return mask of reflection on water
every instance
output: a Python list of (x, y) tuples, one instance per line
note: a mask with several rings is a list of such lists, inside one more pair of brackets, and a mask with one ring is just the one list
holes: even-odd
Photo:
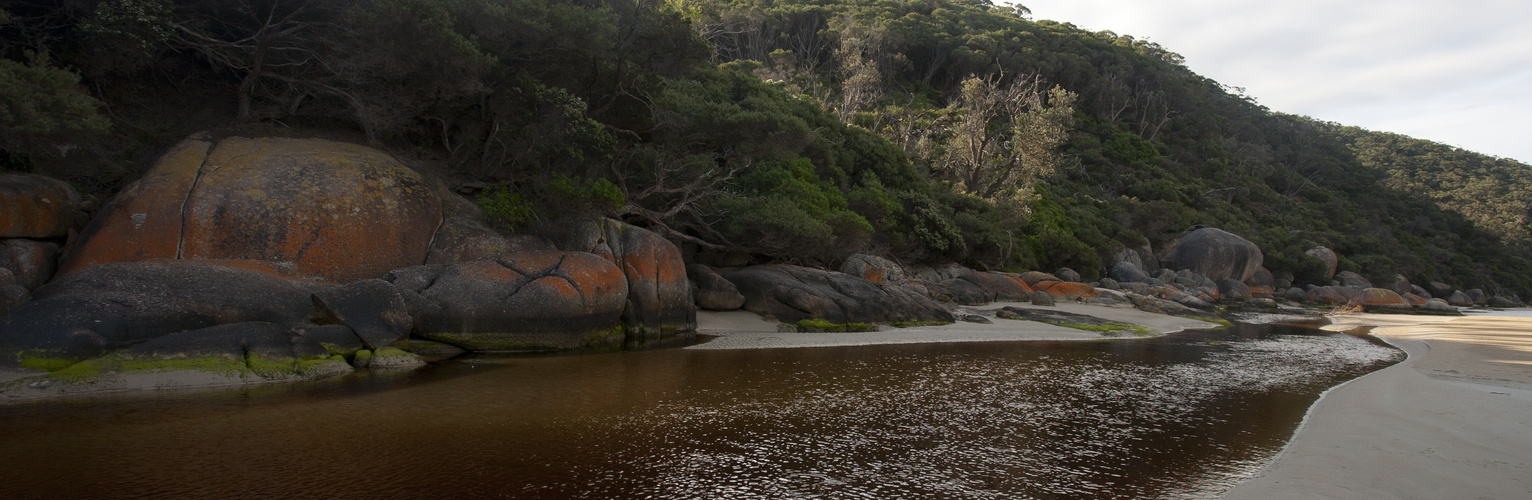
[(356, 378), (286, 390), (0, 407), (0, 479), (9, 497), (155, 497), (262, 498), (297, 495), (342, 498), (630, 498), (1061, 498), (1179, 498), (1217, 495), (1278, 450), (1323, 389), (1402, 358), (1397, 351), (1366, 338), (1278, 326), (1240, 326), (1223, 331), (1191, 332), (1158, 339), (1079, 343), (979, 343), (734, 351), (665, 350), (577, 356), (502, 359), (450, 364), (393, 380)]

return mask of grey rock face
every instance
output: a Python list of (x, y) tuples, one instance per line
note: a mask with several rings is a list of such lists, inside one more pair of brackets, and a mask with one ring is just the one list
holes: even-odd
[(1080, 274), (1073, 269), (1065, 267), (1057, 270), (1053, 274), (1063, 281), (1074, 282), (1080, 282), (1082, 278)]
[(1328, 278), (1335, 276), (1339, 261), (1339, 256), (1332, 250), (1326, 247), (1320, 246), (1308, 250), (1304, 253), (1323, 262), (1326, 267), (1326, 272), (1325, 277)]
[(1056, 304), (1052, 295), (1041, 291), (1033, 292), (1030, 298), (1031, 304), (1039, 306), (1055, 306)]
[(1361, 289), (1372, 288), (1373, 284), (1368, 280), (1355, 272), (1347, 271), (1343, 271), (1335, 275), (1342, 286)]
[(881, 285), (847, 274), (786, 265), (750, 266), (724, 273), (723, 277), (734, 283), (746, 299), (744, 309), (791, 323), (806, 319), (822, 319), (837, 323), (885, 323), (903, 321), (934, 321), (953, 322), (953, 316), (945, 307), (928, 297), (912, 292), (907, 287)]
[(311, 308), (311, 294), (326, 286), (292, 281), (259, 272), (193, 261), (142, 261), (104, 264), (64, 275), (33, 293), (34, 299), (0, 318), (0, 366), (18, 363), (17, 354), (24, 351), (48, 358), (80, 360), (168, 334), (232, 323), (255, 321), (271, 323), (288, 328), (306, 324)]
[(1149, 278), (1148, 274), (1139, 267), (1133, 263), (1124, 261), (1119, 261), (1112, 266), (1108, 273), (1109, 277), (1120, 282), (1141, 282)]
[(1227, 279), (1242, 281), (1250, 278), (1261, 265), (1263, 261), (1263, 254), (1257, 246), (1244, 238), (1215, 228), (1202, 228), (1194, 231), (1181, 238), (1173, 250), (1164, 259), (1172, 268), (1187, 269), (1214, 280)]
[(404, 298), (392, 284), (379, 279), (370, 279), (316, 291), (313, 295), (313, 302), (318, 312), (324, 315), (327, 321), (346, 325), (351, 328), (367, 348), (375, 350), (390, 346), (409, 335), (413, 322)]
[(864, 254), (854, 254), (846, 259), (839, 270), (845, 274), (862, 277), (876, 283), (904, 280), (907, 276), (903, 268), (896, 263), (885, 258)]
[(696, 304), (703, 309), (718, 311), (727, 311), (736, 310), (743, 306), (745, 298), (736, 288), (733, 283), (723, 278), (706, 265), (700, 264), (692, 264), (687, 266), (688, 279), (697, 284)]

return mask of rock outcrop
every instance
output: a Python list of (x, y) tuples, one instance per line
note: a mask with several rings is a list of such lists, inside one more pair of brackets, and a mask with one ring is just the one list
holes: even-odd
[(1325, 277), (1330, 278), (1334, 276), (1337, 270), (1339, 262), (1339, 256), (1332, 250), (1326, 247), (1321, 246), (1312, 248), (1306, 251), (1305, 254), (1315, 258), (1323, 263), (1326, 270)]
[(642, 342), (694, 331), (696, 327), (696, 311), (690, 292), (685, 263), (679, 249), (669, 241), (650, 231), (610, 219), (601, 219), (592, 221), (570, 222), (555, 242), (561, 250), (592, 253), (607, 260), (622, 270), (627, 284), (626, 303), (622, 315), (625, 334), (629, 342)]
[(193, 261), (149, 260), (144, 261), (104, 264), (62, 276), (33, 293), (35, 300), (20, 306), (0, 318), (0, 368), (41, 368), (72, 363), (168, 334), (240, 322), (267, 322), (289, 329), (307, 323), (312, 304), (311, 295), (324, 286), (285, 279), (257, 271)]
[(745, 298), (737, 289), (734, 284), (716, 273), (706, 265), (700, 264), (692, 264), (687, 266), (687, 275), (689, 280), (697, 285), (695, 296), (696, 304), (702, 309), (718, 311), (727, 311), (736, 310), (743, 306)]
[(60, 250), (55, 243), (23, 239), (7, 239), (0, 243), (0, 269), (6, 269), (14, 278), (14, 283), (29, 290), (35, 290), (50, 280), (55, 272), (56, 261)]
[(1368, 280), (1355, 272), (1347, 271), (1342, 271), (1335, 276), (1342, 286), (1360, 289), (1372, 288), (1373, 284)]
[(21, 238), (44, 239), (64, 237), (70, 230), (78, 227), (83, 218), (81, 197), (70, 185), (62, 181), (39, 175), (18, 173), (7, 173), (0, 176), (0, 238)]
[(1370, 312), (1407, 313), (1415, 310), (1400, 295), (1390, 290), (1381, 288), (1367, 288), (1362, 291), (1359, 301), (1365, 311)]
[(429, 304), (411, 306), (417, 336), (479, 352), (540, 351), (621, 345), (623, 338), (622, 317), (626, 304), (628, 286), (622, 271), (606, 259), (593, 254), (577, 252), (543, 252), (510, 255), (496, 260), (481, 260), (448, 265), (427, 265), (394, 270), (384, 278), (402, 293), (415, 294)]
[(1227, 279), (1242, 281), (1249, 279), (1262, 264), (1264, 255), (1255, 244), (1237, 235), (1214, 228), (1201, 228), (1183, 236), (1164, 260), (1174, 269), (1187, 269), (1214, 280)]
[(71, 273), (98, 264), (158, 258), (171, 259), (238, 259), (291, 263), (296, 273), (342, 283), (381, 276), (392, 269), (422, 264), (441, 219), (440, 202), (422, 176), (379, 151), (358, 145), (313, 139), (231, 137), (215, 141), (196, 137), (179, 143), (143, 177), (115, 197), (83, 231), (80, 243), (66, 250), (60, 270)]
[(1109, 277), (1121, 283), (1136, 282), (1142, 282), (1150, 278), (1148, 274), (1137, 265), (1131, 262), (1123, 261), (1119, 261), (1112, 266), (1108, 274)]
[(840, 268), (841, 272), (849, 275), (861, 277), (875, 283), (882, 283), (906, 279), (906, 274), (903, 268), (896, 263), (884, 258), (865, 254), (854, 254), (847, 258)]
[(788, 323), (809, 319), (819, 319), (837, 323), (883, 323), (913, 321), (953, 321), (953, 315), (939, 303), (904, 287), (879, 284), (847, 274), (786, 265), (764, 265), (748, 267), (722, 273), (724, 277), (733, 283), (746, 298), (744, 309)]

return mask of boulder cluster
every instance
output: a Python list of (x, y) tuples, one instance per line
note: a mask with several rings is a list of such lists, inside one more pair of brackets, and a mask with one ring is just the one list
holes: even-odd
[[(0, 392), (63, 392), (91, 388), (259, 383), (327, 377), (352, 371), (407, 368), (465, 352), (537, 351), (634, 346), (695, 331), (695, 306), (680, 249), (645, 229), (606, 219), (568, 221), (554, 237), (506, 234), (486, 226), (474, 205), (384, 153), (358, 145), (311, 139), (194, 136), (171, 149), (145, 176), (122, 191), (85, 223), (86, 204), (67, 184), (41, 176), (10, 174), (0, 177), (0, 202), (5, 209), (0, 225), (0, 369), (10, 381)], [(192, 379), (164, 375), (189, 371), (204, 374)]]
[(1276, 308), (1279, 300), (1295, 304), (1354, 308), (1370, 312), (1403, 313), (1457, 314), (1457, 307), (1487, 306), (1496, 307), (1519, 307), (1524, 305), (1518, 296), (1487, 296), (1481, 289), (1459, 290), (1439, 282), (1430, 283), (1435, 294), (1397, 274), (1389, 278), (1384, 286), (1377, 286), (1359, 274), (1349, 271), (1338, 272), (1339, 254), (1328, 248), (1318, 246), (1305, 253), (1323, 262), (1331, 282), (1327, 284), (1309, 284), (1302, 288), (1295, 286), (1291, 274), (1279, 277), (1262, 266), (1263, 255), (1257, 246), (1242, 237), (1214, 228), (1198, 228), (1183, 236), (1161, 261), (1165, 267), (1150, 272), (1145, 270), (1141, 259), (1124, 259), (1113, 264), (1102, 286), (1139, 295), (1155, 297), (1198, 309), (1210, 309), (1216, 302), (1235, 303), (1258, 309)]
[(1370, 311), (1454, 313), (1459, 306), (1519, 306), (1520, 300), (1431, 282), (1429, 291), (1397, 275), (1379, 287), (1352, 272), (1334, 273), (1340, 258), (1328, 248), (1314, 248), (1308, 254), (1325, 262), (1335, 282), (1301, 288), (1262, 267), (1262, 250), (1245, 238), (1213, 228), (1194, 229), (1158, 256), (1147, 247), (1125, 250), (1101, 280), (1087, 283), (1074, 269), (1018, 273), (979, 271), (958, 265), (906, 266), (876, 255), (854, 254), (836, 271), (778, 264), (750, 265), (749, 255), (694, 256), (655, 233), (613, 219), (574, 217), (539, 235), (515, 234), (488, 226), (475, 204), (385, 153), (363, 146), (315, 139), (218, 137), (193, 136), (171, 149), (144, 176), (97, 209), (64, 182), (29, 173), (0, 175), (0, 388), (9, 398), (119, 388), (261, 383), (322, 378), (363, 370), (406, 369), (469, 352), (518, 352), (631, 347), (693, 333), (697, 310), (745, 310), (789, 324), (925, 324), (969, 320), (956, 306), (1008, 302), (1078, 302), (1188, 316), (1211, 316), (1221, 304), (1275, 309), (1278, 301), (1360, 307)]

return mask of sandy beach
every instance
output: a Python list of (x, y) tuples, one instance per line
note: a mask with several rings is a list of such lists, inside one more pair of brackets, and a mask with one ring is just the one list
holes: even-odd
[(1189, 329), (1218, 327), (1214, 323), (1123, 308), (1068, 303), (1047, 307), (1018, 302), (996, 302), (985, 306), (970, 308), (976, 312), (986, 312), (991, 324), (959, 322), (947, 325), (904, 328), (883, 327), (882, 332), (822, 333), (778, 332), (779, 322), (766, 320), (748, 311), (715, 312), (705, 311), (698, 312), (698, 333), (718, 337), (710, 341), (687, 349), (736, 349), (817, 347), (891, 344), (1048, 340), (1096, 340), (1127, 337), (1112, 337), (1098, 333), (1031, 321), (994, 318), (992, 311), (1008, 306), (1058, 311), (1095, 316), (1106, 320), (1143, 326), (1162, 334)]
[(1311, 498), (1338, 499), (1429, 499), (1532, 498), (1532, 312), (1523, 310), (1462, 317), (1401, 316), (1362, 314), (1339, 316), (1328, 329), (1348, 329), (1360, 326), (1377, 326), (1371, 333), (1409, 352), (1408, 360), (1334, 388), (1316, 403), (1288, 446), (1265, 469), (1224, 496), (1228, 499)]

